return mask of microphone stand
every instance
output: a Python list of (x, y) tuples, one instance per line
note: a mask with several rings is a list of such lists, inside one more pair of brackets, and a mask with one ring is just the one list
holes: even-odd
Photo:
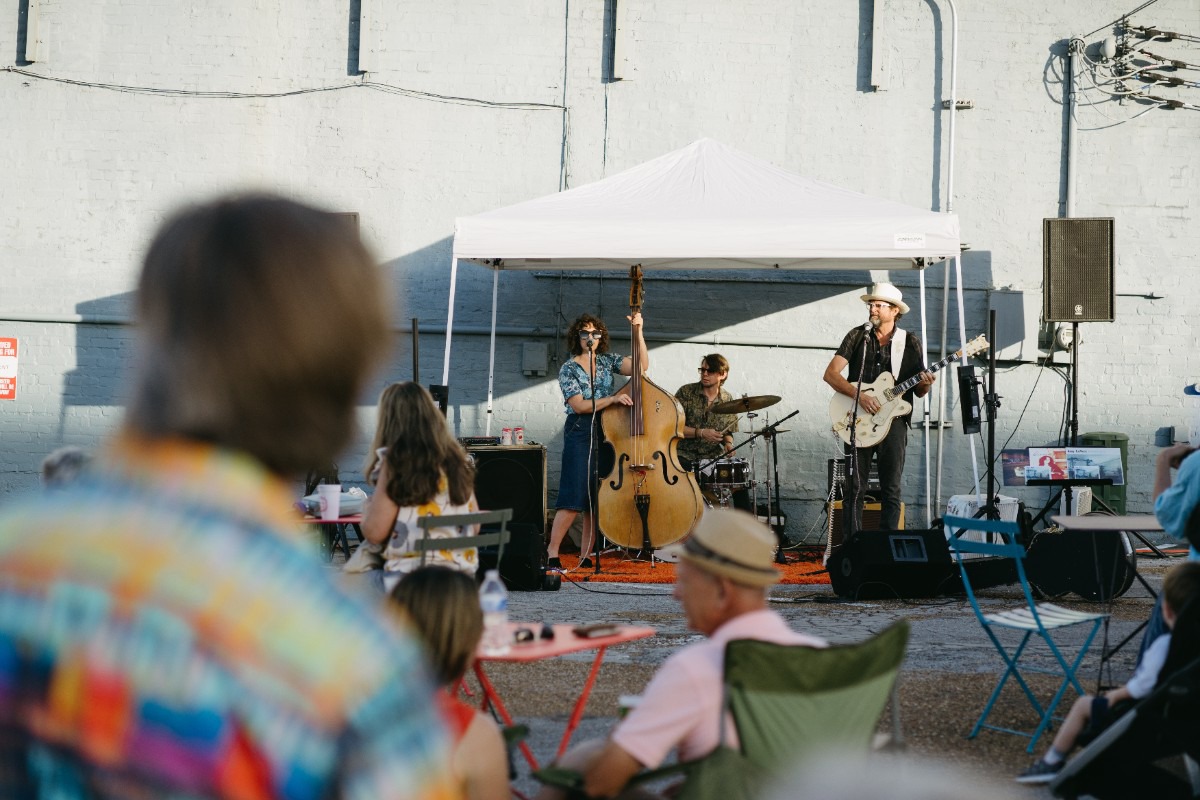
[(588, 468), (589, 510), (592, 526), (593, 574), (600, 574), (600, 555), (601, 549), (599, 541), (600, 532), (598, 516), (598, 506), (592, 487), (597, 487), (599, 481), (598, 470), (599, 452), (595, 445), (594, 433), (597, 422), (596, 416), (595, 377), (596, 369), (595, 338), (588, 338), (590, 381), (591, 385), (592, 417), (589, 433), (589, 463)]
[(874, 325), (868, 322), (863, 331), (862, 352), (851, 413), (850, 426), (849, 454), (846, 460), (846, 477), (848, 485), (856, 489), (851, 508), (846, 508), (846, 494), (843, 492), (843, 529), (850, 527), (850, 536), (843, 535), (843, 544), (849, 544), (849, 540), (855, 536), (860, 526), (860, 513), (858, 509), (865, 487), (858, 487), (855, 482), (858, 476), (858, 459), (856, 439), (856, 431), (860, 400), (867, 356), (867, 341), (874, 331)]
[(777, 442), (778, 428), (783, 422), (798, 414), (799, 410), (796, 410), (760, 431), (762, 436), (768, 437), (771, 447), (771, 457), (773, 476), (773, 484), (768, 494), (768, 523), (777, 537), (778, 547), (775, 560), (777, 564), (787, 564), (786, 557), (784, 551), (786, 544), (783, 522), (776, 523), (782, 515), (780, 495)]

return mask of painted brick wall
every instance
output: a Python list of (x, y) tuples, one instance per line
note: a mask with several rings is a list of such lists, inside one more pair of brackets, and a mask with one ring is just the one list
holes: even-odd
[[(373, 399), (385, 382), (413, 374), (408, 320), (419, 319), (421, 381), (441, 382), (453, 219), (588, 183), (707, 135), (806, 176), (924, 208), (944, 208), (948, 173), (949, 9), (935, 3), (883, 2), (882, 40), (872, 42), (872, 2), (638, 0), (625, 9), (626, 80), (606, 83), (605, 27), (614, 10), (610, 3), (393, 3), (373, 9), (358, 53), (345, 3), (211, 2), (197, 8), (156, 0), (115, 5), (62, 0), (41, 5), (44, 59), (0, 75), (0, 133), (9, 145), (0, 219), (0, 334), (22, 340), (19, 399), (0, 403), (0, 494), (34, 486), (41, 456), (65, 442), (97, 447), (119, 422), (133, 329), (109, 321), (127, 319), (139, 258), (154, 227), (179, 203), (235, 188), (266, 188), (360, 214), (362, 231), (393, 278), (397, 331), (394, 357), (362, 398), (361, 427), (373, 426)], [(1080, 108), (1075, 151), (1077, 214), (1117, 218), (1117, 322), (1082, 325), (1079, 430), (1118, 430), (1130, 436), (1130, 509), (1148, 511), (1156, 431), (1171, 424), (1184, 436), (1190, 412), (1179, 390), (1196, 372), (1191, 286), (1197, 275), (1200, 113), (1107, 103)], [(1020, 291), (1035, 309), (1041, 304), (1041, 219), (1061, 213), (1065, 187), (1062, 57), (1068, 36), (1102, 27), (1129, 9), (1114, 0), (1070, 1), (1051, 8), (1006, 3), (960, 9), (958, 95), (976, 106), (956, 116), (953, 205), (970, 248), (962, 260), (968, 335), (986, 330), (989, 288)], [(733, 361), (732, 392), (783, 397), (754, 427), (796, 410), (779, 442), (782, 490), (793, 539), (819, 534), (827, 458), (835, 454), (820, 374), (845, 330), (862, 319), (861, 286), (890, 276), (912, 300), (921, 293), (917, 275), (847, 272), (796, 275), (652, 274), (646, 285), (654, 380), (670, 390), (692, 379), (699, 356), (717, 349)], [(617, 330), (627, 296), (623, 276), (502, 274), (492, 430), (515, 423), (550, 448), (551, 495), (557, 478), (561, 402), (553, 378), (563, 352), (558, 335), (580, 311), (600, 312)], [(483, 433), (485, 417), (492, 274), (464, 263), (458, 279), (452, 371), (452, 421), (461, 435)], [(997, 442), (1039, 446), (1058, 438), (1064, 399), (1062, 371), (1024, 363), (1000, 365)], [(954, 413), (945, 437), (941, 498), (971, 490), (971, 450)], [(1161, 0), (1141, 23), (1198, 34), (1193, 0)], [(521, 344), (548, 341), (555, 358), (545, 379), (520, 374)], [(906, 495), (911, 505), (938, 491), (923, 478), (925, 450), (914, 440)], [(939, 266), (924, 276), (931, 331), (941, 327), (943, 273)], [(869, 91), (872, 46), (887, 60), (885, 91)], [(17, 14), (0, 14), (0, 41), (18, 41)], [(366, 442), (360, 438), (341, 463), (351, 481)], [(52, 80), (164, 89), (134, 93)], [(920, 329), (916, 309), (905, 324)]]

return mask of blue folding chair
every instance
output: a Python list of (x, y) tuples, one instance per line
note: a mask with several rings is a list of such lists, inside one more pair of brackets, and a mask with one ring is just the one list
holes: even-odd
[[(1102, 623), (1108, 615), (1071, 610), (1049, 603), (1035, 602), (1024, 568), (1025, 549), (1016, 541), (1020, 526), (1015, 522), (945, 516), (944, 527), (957, 530), (948, 543), (958, 563), (964, 588), (979, 622), (1005, 662), (1005, 667), (980, 716), (967, 738), (974, 738), (982, 728), (1029, 737), (1028, 752), (1032, 753), (1038, 739), (1056, 718), (1054, 712), (1070, 685), (1081, 695), (1085, 692), (1076, 678), (1076, 672)], [(970, 582), (970, 576), (963, 559), (964, 553), (1014, 559), (1016, 570), (1026, 602), (1025, 606), (992, 613), (984, 613)], [(1033, 733), (986, 724), (987, 719), (1009, 677), (1014, 677), (1041, 720)], [(1030, 689), (1021, 670), (1027, 672), (1051, 674), (1062, 677), (1062, 681), (1050, 702), (1044, 708)], [(1051, 634), (1075, 626), (1090, 626), (1073, 660), (1069, 661)], [(1020, 663), (1028, 645), (1035, 634), (1045, 642), (1058, 668), (1049, 668)], [(1008, 629), (1023, 632), (1019, 644), (1011, 651), (997, 635), (996, 629)], [(968, 531), (977, 531), (998, 536), (999, 542), (981, 542), (959, 538)]]

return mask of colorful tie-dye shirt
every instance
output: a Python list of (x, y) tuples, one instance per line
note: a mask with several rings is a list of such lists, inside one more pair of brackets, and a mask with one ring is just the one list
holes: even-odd
[(289, 488), (249, 458), (190, 443), (123, 440), (114, 446), (99, 469), (74, 487), (12, 503), (0, 513), (0, 796), (7, 798), (297, 798), (439, 798), (456, 796), (447, 767), (447, 745), (417, 648), (397, 622), (337, 584), (337, 573), (322, 565), (292, 516)]

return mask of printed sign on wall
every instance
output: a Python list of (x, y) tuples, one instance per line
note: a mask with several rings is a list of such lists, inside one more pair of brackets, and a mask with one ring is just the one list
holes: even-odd
[(17, 376), (17, 369), (18, 361), (17, 356), (18, 340), (14, 338), (0, 338), (0, 400), (12, 400), (16, 398)]

